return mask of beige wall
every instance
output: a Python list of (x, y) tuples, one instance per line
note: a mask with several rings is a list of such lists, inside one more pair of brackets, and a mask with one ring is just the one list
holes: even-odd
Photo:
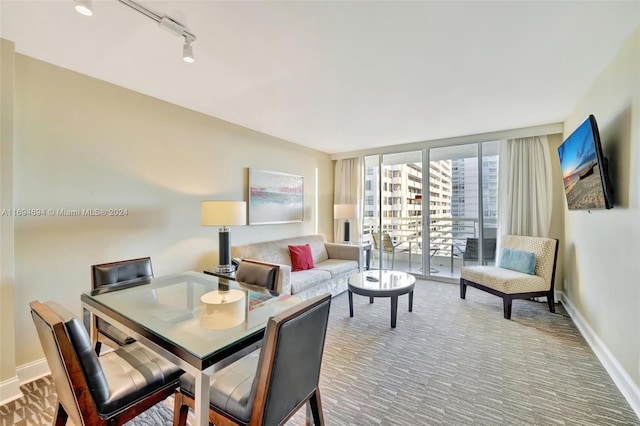
[(640, 112), (640, 27), (595, 82), (565, 121), (565, 137), (569, 135), (587, 115), (594, 114), (599, 126), (604, 154), (610, 158), (616, 200), (614, 209), (609, 211), (567, 211), (565, 201), (565, 292), (572, 304), (610, 351), (636, 385), (640, 385), (639, 367), (640, 357)]
[(558, 239), (559, 244), (558, 249), (558, 256), (556, 266), (556, 272), (554, 284), (554, 288), (556, 292), (563, 291), (563, 282), (564, 248), (565, 244), (564, 231), (564, 212), (566, 209), (566, 203), (563, 185), (557, 183), (562, 182), (562, 176), (559, 158), (557, 154), (557, 148), (563, 139), (561, 134), (548, 135), (548, 139), (551, 167), (551, 181), (553, 186), (551, 222), (549, 228), (549, 237)]
[[(231, 228), (232, 244), (238, 244), (311, 233), (317, 230), (332, 240), (333, 230), (332, 209), (333, 165), (328, 155), (253, 131), (20, 55), (16, 55), (15, 178), (15, 207), (40, 209), (81, 209), (114, 208), (127, 209), (128, 215), (120, 217), (64, 217), (59, 214), (15, 219), (15, 319), (17, 340), (15, 362), (18, 366), (44, 357), (29, 314), (28, 303), (32, 300), (55, 300), (80, 313), (80, 293), (90, 288), (90, 264), (151, 255), (155, 274), (161, 275), (188, 270), (200, 270), (217, 264), (218, 228), (200, 226), (200, 201), (207, 199), (247, 200), (247, 168), (255, 168), (303, 175), (305, 179), (305, 221), (301, 223)], [(318, 187), (319, 213), (316, 213), (316, 183)]]
[[(0, 384), (16, 377), (15, 363), (14, 298), (14, 220), (12, 215), (3, 214), (0, 219)], [(4, 211), (13, 207), (13, 161), (14, 95), (14, 43), (0, 39), (0, 87), (1, 93), (0, 102), (0, 210)], [(0, 401), (5, 399), (0, 388)]]

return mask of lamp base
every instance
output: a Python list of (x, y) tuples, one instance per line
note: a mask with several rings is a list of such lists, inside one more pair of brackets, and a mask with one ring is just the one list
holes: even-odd
[(344, 223), (344, 243), (346, 244), (350, 244), (350, 223), (349, 219), (346, 219)]
[(214, 270), (215, 272), (220, 273), (228, 273), (235, 272), (236, 268), (235, 265), (219, 265), (214, 268)]

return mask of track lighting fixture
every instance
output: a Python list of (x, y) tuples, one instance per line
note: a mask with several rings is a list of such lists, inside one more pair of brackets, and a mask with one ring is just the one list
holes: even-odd
[[(117, 0), (121, 3), (127, 6), (149, 18), (157, 22), (159, 26), (169, 31), (178, 36), (184, 37), (185, 42), (183, 46), (183, 60), (188, 63), (194, 63), (193, 49), (191, 43), (196, 40), (195, 35), (189, 32), (183, 25), (169, 17), (165, 16), (161, 16), (131, 0)], [(93, 14), (92, 9), (91, 0), (74, 0), (76, 10), (80, 13), (90, 16)]]
[(193, 51), (191, 44), (191, 40), (189, 38), (185, 37), (185, 42), (183, 46), (183, 61), (184, 61), (188, 63), (192, 63), (194, 62), (194, 58)]
[(92, 1), (90, 0), (74, 0), (75, 6), (76, 11), (82, 14), (87, 16), (91, 16), (93, 15), (92, 8)]

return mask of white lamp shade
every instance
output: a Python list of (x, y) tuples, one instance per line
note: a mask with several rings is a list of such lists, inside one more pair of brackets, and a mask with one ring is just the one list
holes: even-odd
[(201, 225), (206, 226), (227, 226), (246, 225), (246, 202), (242, 201), (203, 201), (201, 204)]
[(334, 219), (354, 219), (358, 217), (358, 204), (335, 204), (334, 207)]

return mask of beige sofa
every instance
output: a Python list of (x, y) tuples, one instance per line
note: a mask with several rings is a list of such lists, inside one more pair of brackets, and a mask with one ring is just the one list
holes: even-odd
[[(289, 294), (305, 299), (324, 293), (330, 293), (334, 296), (343, 292), (347, 289), (349, 275), (360, 270), (361, 246), (326, 242), (326, 236), (318, 234), (236, 246), (231, 247), (232, 258), (251, 259), (280, 265), (280, 272), (277, 285), (277, 292)], [(307, 270), (293, 272), (288, 245), (310, 245), (315, 268)]]

